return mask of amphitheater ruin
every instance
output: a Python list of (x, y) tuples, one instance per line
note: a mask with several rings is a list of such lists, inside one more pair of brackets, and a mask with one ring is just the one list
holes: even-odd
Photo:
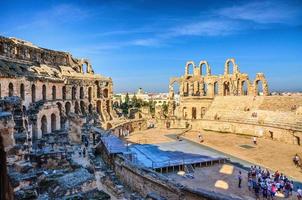
[[(254, 136), (270, 138), (288, 143), (300, 145), (302, 133), (302, 98), (298, 96), (270, 96), (267, 81), (263, 73), (257, 73), (255, 80), (250, 80), (248, 74), (241, 73), (238, 66), (233, 58), (226, 60), (224, 68), (224, 74), (219, 76), (211, 74), (211, 68), (207, 61), (201, 61), (198, 67), (191, 61), (187, 62), (185, 68), (185, 74), (180, 77), (170, 79), (169, 90), (169, 101), (168, 112), (165, 116), (159, 107), (157, 111), (157, 116), (162, 127), (173, 128), (177, 128), (181, 127), (186, 128), (190, 127), (194, 130), (209, 130), (227, 133), (244, 134)], [(174, 97), (175, 92), (173, 87), (178, 84), (180, 98), (179, 105), (175, 104)], [(230, 74), (230, 62), (234, 68)], [(201, 70), (205, 67), (205, 73)]]
[[(255, 79), (251, 80), (247, 74), (241, 73), (234, 59), (226, 59), (223, 75), (212, 75), (210, 66), (207, 61), (201, 61), (197, 67), (193, 61), (186, 62), (184, 76), (170, 79), (168, 109), (166, 113), (162, 106), (155, 107), (155, 116), (145, 107), (136, 110), (134, 115), (123, 116), (112, 104), (113, 89), (113, 79), (95, 73), (89, 60), (75, 58), (70, 53), (42, 48), (23, 40), (12, 38), (0, 37), (0, 171), (0, 199), (130, 199), (135, 200), (146, 199), (159, 200), (170, 199), (174, 200), (221, 199), (254, 199), (247, 190), (236, 191), (236, 185), (231, 182), (243, 168), (233, 165), (233, 160), (226, 155), (202, 146), (197, 142), (187, 140), (185, 134), (192, 134), (193, 138), (204, 131), (226, 137), (225, 133), (250, 137), (255, 136), (270, 141), (298, 147), (302, 133), (302, 97), (284, 96), (270, 96), (268, 83), (263, 73), (257, 73)], [(179, 103), (174, 99), (176, 92), (180, 95)]]

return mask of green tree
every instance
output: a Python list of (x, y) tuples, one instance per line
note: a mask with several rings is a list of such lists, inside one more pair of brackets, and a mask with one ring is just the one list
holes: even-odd
[(162, 109), (164, 114), (167, 114), (168, 112), (168, 106), (165, 101), (164, 101), (162, 105)]
[(131, 102), (133, 106), (133, 107), (137, 107), (137, 104), (138, 100), (135, 94), (134, 94), (131, 100)]
[(127, 92), (125, 98), (125, 102), (128, 106), (129, 102), (129, 94)]

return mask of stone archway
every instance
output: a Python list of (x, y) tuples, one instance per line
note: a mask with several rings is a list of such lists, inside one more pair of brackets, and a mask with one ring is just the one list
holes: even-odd
[(57, 102), (58, 110), (59, 108), (60, 118), (60, 128), (63, 128), (64, 126), (65, 120), (63, 116), (62, 104), (59, 102)]
[(196, 119), (197, 115), (196, 111), (196, 107), (192, 107), (192, 119)]
[(183, 118), (186, 119), (187, 119), (187, 107), (183, 107), (182, 112)]
[(71, 106), (70, 102), (66, 102), (65, 107), (65, 112), (67, 116), (70, 112)]
[(241, 95), (245, 95), (244, 96), (248, 95), (248, 89), (247, 80), (243, 80), (241, 83)]
[(53, 112), (53, 114), (51, 114), (51, 130), (52, 132), (56, 130), (57, 130), (56, 123), (57, 125), (57, 123), (56, 119), (57, 121), (56, 116)]
[(80, 87), (80, 99), (84, 99), (84, 88), (82, 87)]
[(203, 85), (203, 96), (207, 96), (208, 90), (208, 84), (204, 82)]
[(42, 88), (42, 100), (45, 101), (47, 100), (47, 92), (46, 85), (43, 85)]
[(66, 100), (66, 86), (63, 86), (62, 89), (62, 99), (65, 100)]
[(56, 100), (56, 87), (54, 84), (52, 87), (52, 100)]
[(90, 86), (88, 89), (88, 99), (91, 103), (92, 99), (92, 88)]
[(87, 114), (86, 113), (85, 108), (86, 107), (84, 101), (80, 101), (80, 108), (83, 115)]
[[(189, 61), (186, 63), (185, 70), (185, 75), (193, 75), (194, 69), (195, 67), (195, 63), (193, 61)], [(192, 70), (192, 72), (190, 72), (190, 67)]]
[(211, 69), (207, 61), (200, 61), (199, 65), (200, 71), (200, 75), (203, 75), (202, 70), (202, 69), (205, 64), (206, 70), (206, 74), (204, 75), (209, 76), (211, 75)]
[(219, 86), (217, 80), (215, 83), (214, 81), (214, 85), (213, 89), (214, 87), (214, 92), (213, 93), (214, 95), (218, 95), (219, 93)]
[(47, 119), (45, 115), (43, 115), (41, 119), (41, 129), (42, 135), (47, 134), (48, 133), (47, 126)]
[(76, 99), (77, 91), (76, 93), (77, 89), (74, 85), (72, 88), (72, 100), (76, 100)]
[(80, 110), (79, 104), (76, 100), (75, 103), (74, 110), (76, 114), (79, 114)]
[[(235, 62), (235, 59), (233, 58), (229, 58), (231, 59), (227, 59), (225, 63), (224, 73), (225, 75), (238, 73), (239, 72), (238, 67)], [(232, 73), (230, 73), (230, 68), (229, 64), (232, 63), (233, 67)]]
[(20, 86), (20, 96), (22, 100), (25, 100), (25, 92), (24, 85), (23, 82)]
[(108, 89), (106, 87), (103, 91), (103, 94), (104, 98), (108, 98), (109, 94), (108, 93)]
[(225, 81), (223, 84), (223, 95), (225, 96), (229, 96), (230, 94), (230, 82), (229, 81)]
[(36, 87), (34, 83), (31, 88), (32, 104), (33, 103), (36, 101)]
[(256, 73), (256, 78), (254, 82), (254, 95), (256, 96), (261, 94), (261, 92), (263, 96), (268, 96), (269, 94), (268, 85), (263, 73), (258, 73), (257, 75)]
[(14, 87), (13, 83), (9, 83), (8, 90), (8, 95), (9, 97), (14, 96)]

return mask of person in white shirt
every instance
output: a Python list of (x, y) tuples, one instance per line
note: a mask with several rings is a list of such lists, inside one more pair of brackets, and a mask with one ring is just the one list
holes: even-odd
[(253, 140), (254, 145), (257, 145), (257, 139), (254, 135)]

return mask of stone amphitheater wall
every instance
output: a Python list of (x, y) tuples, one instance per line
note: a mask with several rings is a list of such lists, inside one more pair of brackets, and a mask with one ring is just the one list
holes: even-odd
[(209, 108), (204, 117), (203, 120), (197, 121), (191, 121), (193, 129), (199, 130), (201, 129), (220, 132), (223, 133), (231, 133), (269, 138), (287, 143), (300, 144), (300, 138), (302, 135), (302, 115), (298, 112), (302, 105), (302, 97), (280, 96), (235, 97), (216, 97)]

